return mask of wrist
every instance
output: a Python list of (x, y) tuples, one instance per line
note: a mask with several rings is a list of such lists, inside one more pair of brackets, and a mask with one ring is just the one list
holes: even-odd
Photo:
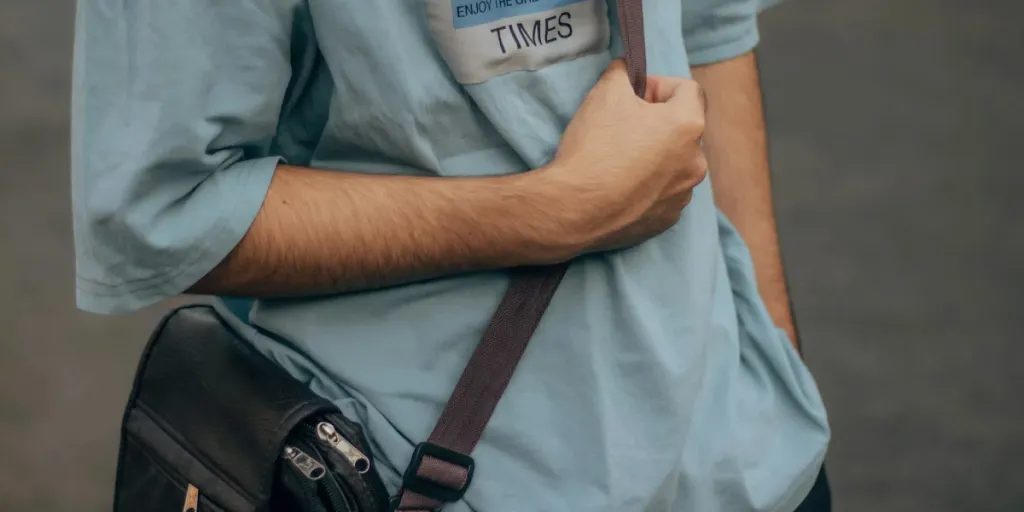
[(581, 201), (581, 191), (579, 186), (570, 180), (565, 179), (566, 174), (557, 161), (532, 171), (513, 176), (522, 198), (519, 209), (520, 219), (525, 227), (526, 245), (533, 248), (532, 252), (536, 259), (535, 264), (550, 264), (564, 262), (586, 252), (590, 239), (585, 223), (587, 215), (584, 209), (585, 201)]

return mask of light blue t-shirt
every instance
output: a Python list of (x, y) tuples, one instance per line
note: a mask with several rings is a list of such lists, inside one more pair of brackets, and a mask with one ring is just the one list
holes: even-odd
[[(78, 3), (73, 106), (73, 185), (79, 307), (108, 314), (140, 308), (181, 292), (214, 267), (241, 238), (256, 215), (277, 162), (366, 173), (468, 176), (521, 172), (547, 164), (581, 100), (621, 47), (613, 1), (601, 0), (271, 0), (225, 1), (103, 0)], [(446, 507), (453, 512), (598, 511), (631, 512), (792, 511), (807, 493), (821, 465), (829, 436), (824, 408), (814, 382), (782, 331), (774, 326), (757, 294), (750, 256), (733, 226), (716, 211), (706, 179), (674, 228), (636, 247), (580, 258), (568, 272), (476, 450), (477, 473), (464, 501)], [(367, 292), (307, 300), (257, 301), (245, 327), (253, 344), (363, 424), (372, 438), (377, 466), (393, 491), (416, 442), (425, 440), (510, 280), (505, 272), (494, 270)], [(647, 0), (644, 7), (650, 73), (688, 77), (690, 66), (734, 57), (756, 46), (759, 0)]]

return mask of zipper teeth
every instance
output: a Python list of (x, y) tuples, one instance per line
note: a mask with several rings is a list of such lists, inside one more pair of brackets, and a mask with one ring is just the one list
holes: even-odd
[(340, 489), (340, 484), (334, 480), (330, 479), (325, 479), (326, 481), (320, 484), (324, 491), (333, 509), (338, 512), (343, 512), (349, 509), (348, 502), (344, 497), (344, 491)]
[(339, 487), (342, 485), (332, 478), (329, 470), (326, 470), (327, 457), (315, 445), (311, 445), (307, 448), (313, 453), (310, 455), (323, 461), (326, 472), (324, 477), (312, 483), (323, 490), (332, 509), (337, 512), (344, 512), (348, 509), (346, 500), (344, 498), (344, 490)]

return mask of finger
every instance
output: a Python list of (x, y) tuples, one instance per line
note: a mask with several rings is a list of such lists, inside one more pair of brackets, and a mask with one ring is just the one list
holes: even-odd
[(676, 77), (658, 76), (648, 76), (645, 100), (652, 103), (664, 103), (674, 96), (684, 79)]
[(707, 107), (705, 94), (700, 84), (692, 80), (680, 79), (676, 84), (675, 88), (671, 90), (671, 95), (664, 101), (667, 103), (684, 104), (688, 106), (693, 106), (699, 109), (699, 112), (705, 113)]

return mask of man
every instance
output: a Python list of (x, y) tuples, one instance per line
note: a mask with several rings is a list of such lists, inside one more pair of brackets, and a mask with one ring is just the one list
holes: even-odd
[[(820, 396), (797, 354), (773, 220), (757, 72), (751, 52), (757, 41), (756, 0), (650, 0), (645, 3), (650, 86), (646, 100), (634, 97), (623, 66), (614, 2), (603, 0), (254, 0), (243, 2), (133, 0), (79, 3), (74, 80), (73, 170), (79, 305), (89, 312), (126, 312), (184, 292), (256, 299), (245, 320), (252, 344), (361, 422), (371, 436), (378, 468), (393, 492), (415, 444), (427, 435), (508, 284), (508, 267), (574, 260), (476, 451), (477, 474), (464, 500), (446, 507), (451, 511), (789, 511), (803, 502), (820, 470), (829, 434)], [(707, 94), (706, 116), (697, 82)]]

